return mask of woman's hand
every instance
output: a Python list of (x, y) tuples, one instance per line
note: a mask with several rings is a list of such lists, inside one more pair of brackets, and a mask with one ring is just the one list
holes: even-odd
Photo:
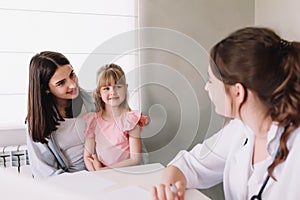
[(152, 188), (152, 194), (153, 200), (184, 200), (185, 189), (185, 185), (183, 182), (179, 181), (178, 181), (173, 184), (168, 185), (162, 184), (157, 185)]

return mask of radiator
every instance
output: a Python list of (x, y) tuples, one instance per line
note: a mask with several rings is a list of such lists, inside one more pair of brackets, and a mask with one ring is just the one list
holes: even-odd
[(27, 146), (25, 145), (17, 145), (15, 146), (8, 146), (0, 147), (0, 167), (3, 168), (16, 168), (18, 172), (19, 174), (22, 166), (26, 166), (30, 164), (29, 161), (28, 157)]

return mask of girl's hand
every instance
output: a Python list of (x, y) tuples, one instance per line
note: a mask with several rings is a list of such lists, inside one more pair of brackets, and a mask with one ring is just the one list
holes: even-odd
[(97, 170), (99, 170), (103, 167), (101, 163), (98, 159), (96, 154), (93, 154), (88, 158), (91, 163), (92, 164), (94, 169)]
[[(152, 194), (153, 200), (184, 200), (185, 189), (185, 185), (180, 181), (178, 181), (172, 186), (170, 185), (160, 184), (152, 188)], [(174, 188), (171, 188), (172, 187)]]

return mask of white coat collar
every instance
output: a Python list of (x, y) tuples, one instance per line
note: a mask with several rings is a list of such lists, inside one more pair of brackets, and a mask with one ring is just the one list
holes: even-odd
[(279, 145), (281, 136), (284, 130), (284, 128), (283, 127), (279, 127), (277, 122), (273, 122), (268, 132), (267, 149), (268, 153), (274, 158), (275, 158)]
[(247, 187), (249, 178), (251, 174), (250, 175), (252, 164), (252, 158), (254, 135), (251, 129), (241, 121), (237, 120), (239, 121), (241, 125), (242, 131), (245, 135), (247, 139), (240, 144), (241, 148), (234, 154), (233, 158), (230, 163), (230, 167), (228, 167), (229, 171), (228, 176), (232, 175), (237, 173), (235, 172), (239, 172), (238, 176), (231, 177), (227, 177), (230, 187), (234, 188), (238, 188), (238, 190), (235, 190), (235, 193), (230, 194), (231, 198), (234, 199), (247, 199), (247, 193), (248, 195)]
[[(251, 175), (252, 168), (252, 164), (253, 150), (255, 135), (250, 127), (245, 124), (241, 121), (240, 121), (242, 125), (247, 139), (246, 140), (244, 144), (241, 144), (242, 148), (235, 154), (234, 159), (235, 164), (233, 165), (231, 170), (236, 171), (234, 170), (240, 171), (240, 176), (235, 178), (235, 183), (231, 182), (231, 184), (233, 184), (237, 183), (241, 186), (241, 185), (246, 186), (248, 185), (248, 182)], [(276, 122), (273, 122), (268, 132), (267, 145), (267, 149), (269, 153), (272, 157), (275, 157), (278, 148), (280, 137), (283, 131), (283, 128), (279, 127), (278, 126)], [(234, 194), (231, 194), (236, 197), (238, 198), (236, 199), (247, 199), (246, 193), (247, 194), (248, 194), (247, 187), (234, 186), (240, 188), (238, 193)]]
[[(280, 138), (284, 130), (284, 128), (283, 127), (279, 127), (277, 122), (272, 122), (272, 123), (269, 129), (267, 137), (267, 150), (270, 156), (275, 157), (279, 144)], [(245, 132), (247, 139), (248, 137), (248, 142), (251, 142), (253, 148), (253, 145), (255, 136), (251, 128), (247, 125), (242, 122), (242, 123), (245, 128)]]

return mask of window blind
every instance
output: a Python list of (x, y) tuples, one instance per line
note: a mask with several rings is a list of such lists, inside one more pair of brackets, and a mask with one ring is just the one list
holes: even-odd
[[(100, 66), (109, 62), (114, 62), (120, 65), (124, 69), (125, 73), (129, 73), (136, 67), (137, 63), (138, 54), (133, 51), (126, 52), (116, 51), (112, 51), (113, 48), (97, 50), (104, 43), (111, 40), (121, 34), (133, 30), (137, 27), (137, 0), (67, 0), (63, 1), (59, 0), (6, 0), (0, 2), (1, 33), (0, 34), (0, 64), (1, 68), (0, 79), (0, 128), (7, 127), (24, 126), (24, 122), (26, 115), (27, 107), (28, 74), (29, 62), (32, 56), (41, 51), (49, 50), (63, 53), (70, 61), (79, 77), (80, 85), (87, 90), (93, 90), (96, 86), (96, 71)], [(80, 72), (90, 71), (88, 75)], [(134, 92), (134, 89), (129, 85), (130, 90)], [(135, 98), (139, 95), (133, 94)], [(93, 62), (88, 61), (93, 58)], [(134, 103), (139, 100), (133, 100)], [(138, 80), (131, 80), (135, 82)]]

